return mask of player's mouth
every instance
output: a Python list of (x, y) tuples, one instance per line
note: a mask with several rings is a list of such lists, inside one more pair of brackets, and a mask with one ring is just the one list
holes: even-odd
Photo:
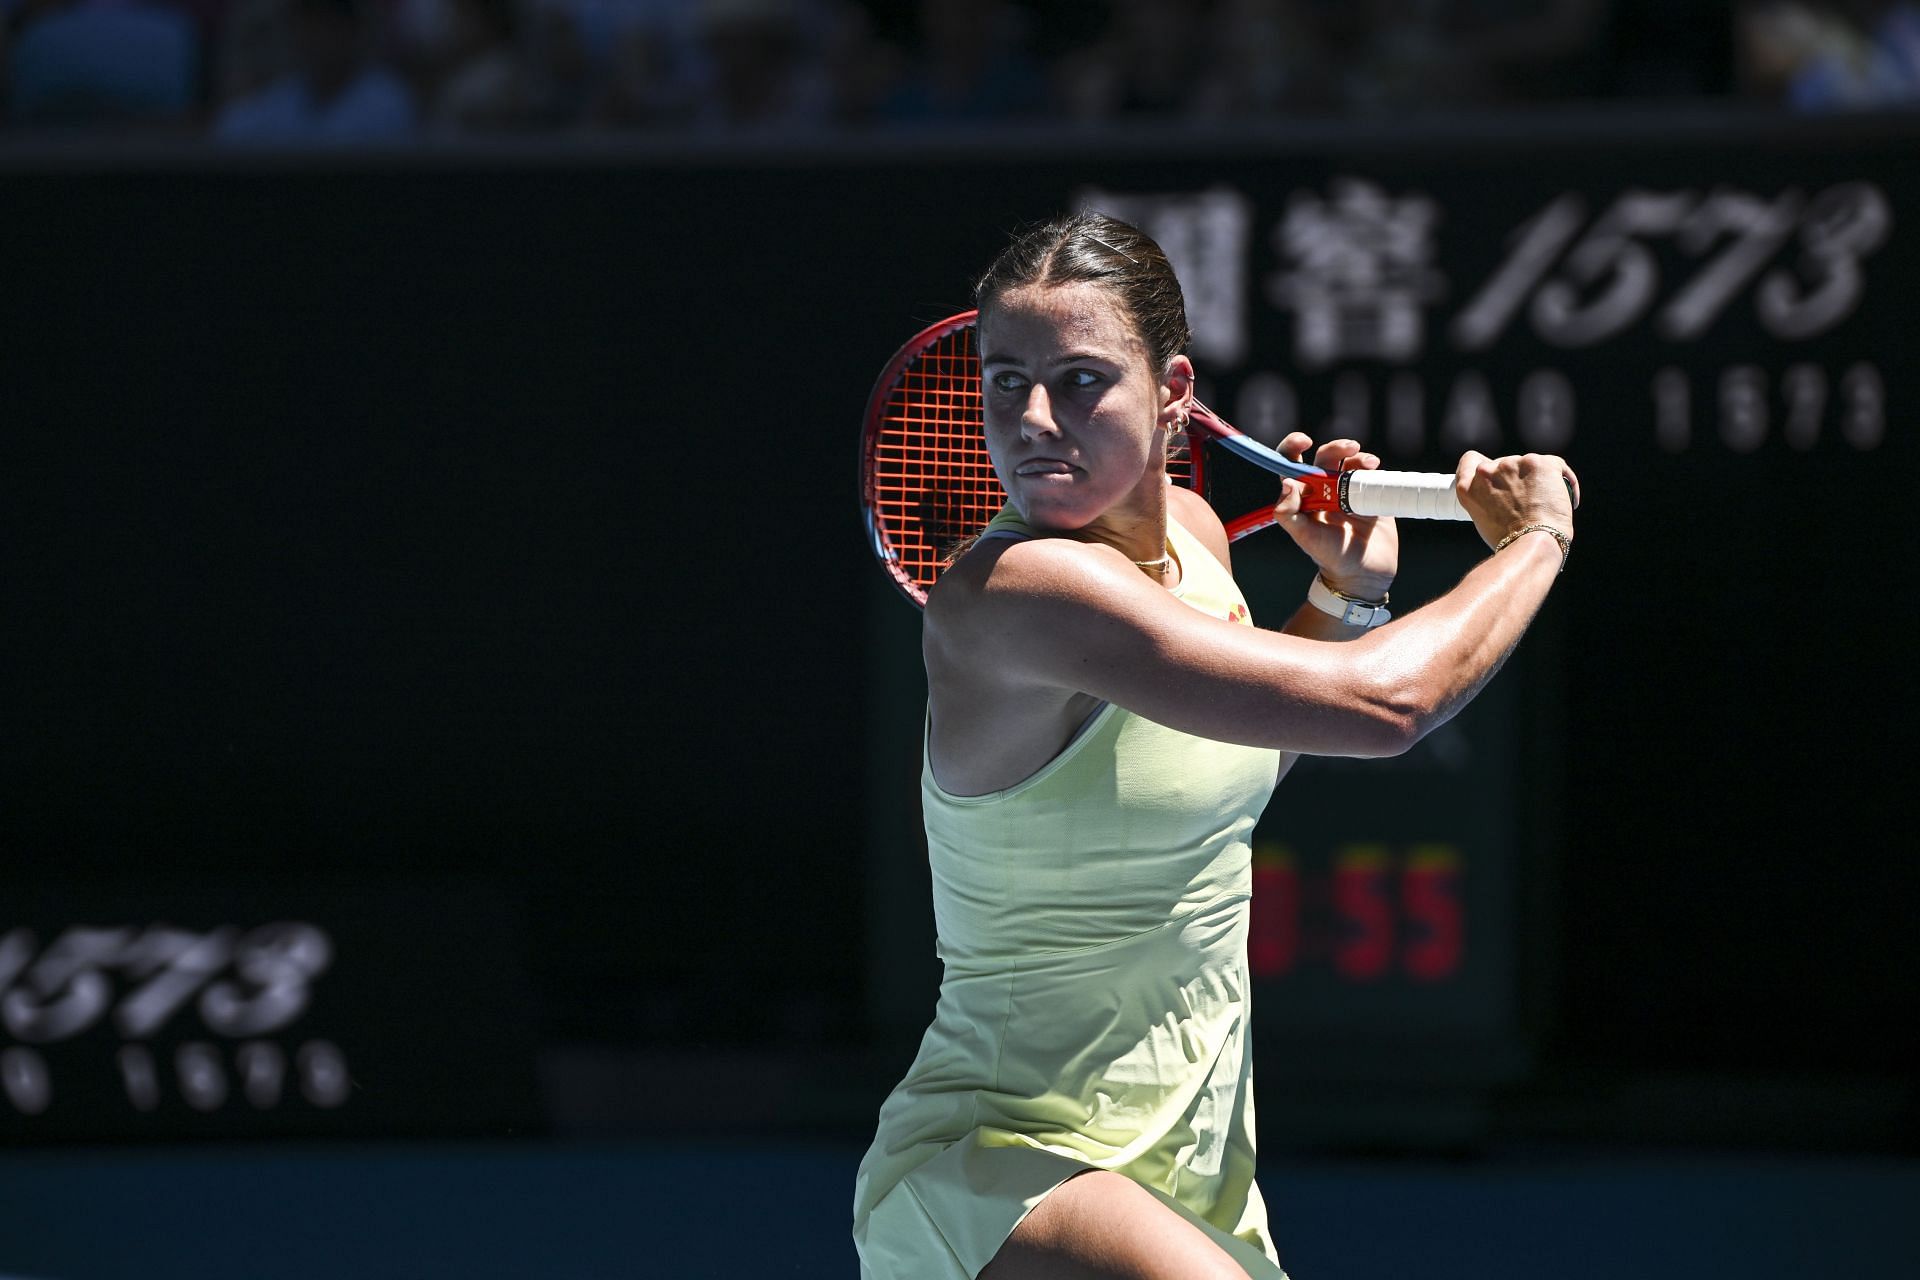
[(1016, 475), (1022, 477), (1039, 477), (1059, 475), (1071, 475), (1077, 468), (1064, 460), (1049, 458), (1036, 458), (1021, 463), (1015, 470)]

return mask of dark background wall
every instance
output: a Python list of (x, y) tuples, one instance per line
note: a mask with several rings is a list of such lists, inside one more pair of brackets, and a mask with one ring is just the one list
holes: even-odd
[[(1543, 1127), (1644, 1134), (1674, 1077), (1745, 1081), (1760, 1093), (1734, 1128), (1757, 1139), (1909, 1148), (1913, 1140), (1910, 802), (1898, 763), (1914, 703), (1903, 655), (1916, 588), (1903, 509), (1912, 464), (1908, 297), (1920, 277), (1910, 131), (1794, 130), (1483, 136), (1226, 138), (1168, 159), (1142, 144), (880, 154), (472, 154), (267, 164), (197, 155), (110, 166), (18, 163), (0, 177), (4, 632), (0, 636), (0, 844), (21, 918), (49, 928), (200, 894), (263, 919), (314, 885), (347, 898), (427, 885), (419, 910), (364, 941), (417, 1013), (334, 1011), (362, 1052), (432, 1059), (448, 1041), (419, 1027), (492, 1020), (502, 1056), (565, 1045), (796, 1056), (896, 1051), (868, 997), (903, 962), (872, 918), (924, 912), (911, 872), (876, 878), (876, 831), (892, 764), (869, 757), (918, 712), (911, 671), (871, 642), (912, 632), (863, 550), (852, 499), (856, 418), (874, 371), (912, 328), (965, 306), (965, 280), (1010, 228), (1096, 190), (1149, 194), (1236, 187), (1258, 210), (1249, 273), (1275, 269), (1270, 230), (1291, 197), (1348, 176), (1441, 199), (1451, 296), (1432, 302), (1435, 339), (1420, 365), (1435, 424), (1461, 371), (1481, 371), (1505, 405), (1528, 370), (1563, 368), (1581, 397), (1570, 454), (1589, 493), (1572, 568), (1509, 680), (1528, 717), (1517, 781), (1524, 871), (1515, 960)], [(1748, 289), (1699, 339), (1677, 344), (1637, 321), (1612, 341), (1575, 349), (1525, 330), (1478, 355), (1444, 347), (1439, 326), (1508, 255), (1521, 222), (1570, 190), (1593, 219), (1625, 190), (1817, 192), (1864, 181), (1886, 194), (1891, 230), (1869, 254), (1857, 309), (1819, 338), (1788, 345), (1760, 328)], [(1883, 380), (1886, 430), (1868, 448), (1846, 439), (1836, 388), (1810, 442), (1788, 438), (1785, 369), (1810, 362), (1838, 379), (1865, 360)], [(1256, 305), (1251, 355), (1218, 371), (1224, 411), (1255, 372), (1294, 369), (1288, 316)], [(1695, 435), (1663, 450), (1648, 384), (1667, 365), (1694, 379)], [(1725, 426), (1724, 370), (1762, 369), (1773, 423), (1756, 441)], [(1392, 795), (1343, 771), (1296, 777), (1277, 804), (1378, 805)], [(513, 924), (470, 928), (434, 893), (477, 883)], [(1338, 368), (1298, 375), (1303, 417), (1329, 418)], [(1394, 463), (1444, 468), (1453, 452), (1437, 427)], [(1358, 363), (1380, 402), (1389, 362)], [(1521, 447), (1510, 419), (1485, 446)], [(1685, 252), (1649, 235), (1671, 273)], [(1814, 277), (1792, 241), (1777, 261)]]

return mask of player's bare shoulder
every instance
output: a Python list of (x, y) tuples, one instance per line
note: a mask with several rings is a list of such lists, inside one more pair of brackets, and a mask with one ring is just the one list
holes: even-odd
[(927, 594), (926, 621), (928, 628), (948, 632), (962, 632), (983, 626), (992, 628), (998, 625), (995, 615), (1030, 594), (1047, 590), (1047, 582), (1070, 569), (1070, 556), (1076, 545), (1064, 539), (991, 537), (978, 540), (959, 554)]
[(922, 639), (930, 664), (942, 650), (958, 662), (975, 662), (979, 653), (1013, 644), (1050, 644), (1059, 639), (1061, 629), (1108, 618), (1129, 588), (1138, 589), (1146, 580), (1113, 549), (1068, 538), (1044, 537), (1028, 539), (984, 538), (961, 555), (929, 592)]
[(1046, 601), (1059, 596), (1075, 574), (1075, 553), (1086, 549), (1064, 538), (1012, 539), (984, 538), (963, 552), (929, 590), (922, 631), (922, 654), (933, 688), (961, 698), (991, 697), (1031, 682), (1018, 674), (1018, 656), (1032, 645)]
[(994, 617), (998, 600), (989, 587), (1003, 557), (1021, 543), (1018, 539), (982, 538), (962, 550), (928, 590), (923, 620), (922, 645), (930, 676), (976, 667), (984, 641), (1001, 626)]

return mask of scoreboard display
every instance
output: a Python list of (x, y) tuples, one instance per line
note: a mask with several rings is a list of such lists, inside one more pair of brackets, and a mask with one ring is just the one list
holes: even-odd
[[(1515, 972), (1524, 857), (1520, 797), (1552, 782), (1523, 750), (1531, 728), (1523, 719), (1527, 696), (1548, 698), (1547, 675), (1508, 669), (1495, 678), (1466, 710), (1400, 757), (1376, 761), (1302, 757), (1283, 780), (1255, 832), (1250, 964), (1257, 985), (1258, 1031), (1275, 1033), (1274, 1065), (1332, 1066), (1327, 1056), (1336, 1042), (1393, 1040), (1473, 1046), (1481, 1062), (1444, 1068), (1502, 1078), (1518, 1068), (1520, 1008)], [(1470, 562), (1469, 529), (1449, 529), (1444, 551), (1406, 549), (1394, 599), (1411, 606), (1452, 584)], [(1254, 599), (1271, 598), (1263, 617), (1282, 620), (1305, 587), (1278, 593), (1250, 568), (1242, 570)], [(1316, 1043), (1316, 1055), (1295, 1055), (1287, 1045)], [(1307, 571), (1293, 564), (1290, 582)], [(1266, 550), (1293, 552), (1290, 542)]]

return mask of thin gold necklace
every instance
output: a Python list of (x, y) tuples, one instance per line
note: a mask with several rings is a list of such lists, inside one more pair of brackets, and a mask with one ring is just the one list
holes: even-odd
[(1151, 576), (1157, 577), (1172, 568), (1173, 560), (1170, 544), (1167, 545), (1167, 553), (1156, 559), (1147, 561), (1129, 561)]

